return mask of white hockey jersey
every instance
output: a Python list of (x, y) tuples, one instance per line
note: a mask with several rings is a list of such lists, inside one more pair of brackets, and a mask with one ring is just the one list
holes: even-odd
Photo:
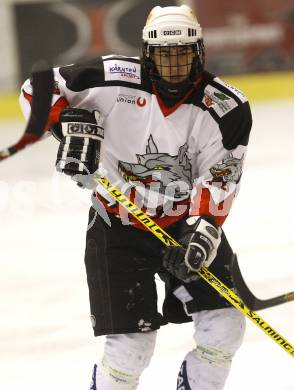
[[(188, 213), (195, 215), (212, 215), (220, 225), (228, 214), (233, 199), (238, 192), (246, 148), (252, 123), (250, 108), (246, 98), (240, 91), (207, 72), (197, 80), (196, 85), (182, 100), (172, 107), (166, 106), (147, 74), (139, 58), (132, 58), (120, 56), (105, 56), (81, 65), (76, 64), (54, 69), (56, 83), (48, 127), (58, 121), (60, 111), (67, 106), (86, 109), (92, 111), (97, 110), (101, 113), (105, 132), (99, 171), (111, 182), (116, 185), (159, 223), (164, 228)], [(20, 100), (25, 115), (29, 117), (32, 89), (29, 79), (23, 85)], [(97, 187), (97, 193), (109, 212), (118, 214), (122, 211), (103, 188)]]

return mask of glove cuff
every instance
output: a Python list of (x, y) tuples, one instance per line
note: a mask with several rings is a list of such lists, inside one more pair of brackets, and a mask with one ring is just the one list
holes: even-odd
[(85, 138), (90, 138), (94, 140), (102, 141), (104, 138), (104, 129), (101, 127), (97, 125), (92, 123), (78, 122), (62, 122), (62, 132), (64, 137), (71, 136)]

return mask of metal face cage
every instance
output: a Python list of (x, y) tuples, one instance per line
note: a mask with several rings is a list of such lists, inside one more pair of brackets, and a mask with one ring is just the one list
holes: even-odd
[(153, 81), (162, 80), (168, 83), (173, 84), (185, 82), (194, 82), (196, 79), (199, 73), (203, 71), (204, 63), (204, 48), (203, 41), (199, 40), (195, 44), (179, 45), (149, 45), (145, 43), (143, 47), (143, 56), (145, 64)]

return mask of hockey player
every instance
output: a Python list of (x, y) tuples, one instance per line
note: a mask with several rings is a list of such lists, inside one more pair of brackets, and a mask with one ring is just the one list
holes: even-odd
[[(141, 59), (113, 55), (95, 59), (87, 64), (71, 65), (54, 69), (56, 85), (49, 122), (50, 131), (60, 140), (57, 162), (58, 169), (74, 177), (85, 186), (82, 174), (86, 178), (98, 169), (114, 184), (182, 244), (183, 248), (169, 247), (166, 251), (157, 239), (112, 199), (102, 187), (97, 186), (90, 213), (85, 255), (92, 324), (95, 336), (106, 335), (103, 359), (94, 366), (91, 390), (137, 390), (140, 376), (149, 363), (153, 353), (158, 329), (169, 322), (180, 323), (192, 321), (195, 329), (194, 338), (179, 370), (177, 390), (218, 390), (223, 389), (235, 353), (241, 344), (244, 332), (244, 318), (207, 284), (198, 278), (196, 271), (206, 265), (228, 285), (232, 287), (229, 270), (232, 251), (221, 228), (239, 188), (245, 151), (252, 123), (249, 105), (246, 98), (240, 91), (204, 70), (205, 53), (201, 28), (191, 9), (185, 5), (177, 7), (155, 7), (149, 15), (143, 31), (143, 55)], [(157, 272), (165, 283), (166, 294), (161, 315), (158, 311), (156, 287), (154, 277)], [(22, 89), (21, 101), (24, 112), (29, 115), (32, 87), (27, 80)]]

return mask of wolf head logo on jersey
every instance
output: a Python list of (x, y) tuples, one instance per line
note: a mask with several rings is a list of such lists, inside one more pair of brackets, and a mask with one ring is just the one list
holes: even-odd
[(138, 163), (131, 163), (119, 161), (119, 165), (118, 167), (125, 180), (129, 182), (140, 182), (149, 187), (153, 183), (161, 183), (158, 191), (164, 194), (168, 185), (170, 189), (173, 184), (174, 198), (182, 198), (187, 197), (192, 187), (191, 182), (191, 165), (187, 155), (187, 151), (188, 147), (186, 143), (180, 147), (177, 155), (172, 156), (166, 153), (160, 153), (154, 141), (152, 136), (150, 136), (146, 148), (146, 154), (137, 154)]
[(218, 181), (238, 183), (241, 177), (242, 173), (242, 167), (244, 159), (244, 155), (239, 159), (230, 154), (230, 155), (219, 163), (214, 165), (211, 169), (210, 167), (210, 173), (211, 173), (213, 177), (213, 181)]

